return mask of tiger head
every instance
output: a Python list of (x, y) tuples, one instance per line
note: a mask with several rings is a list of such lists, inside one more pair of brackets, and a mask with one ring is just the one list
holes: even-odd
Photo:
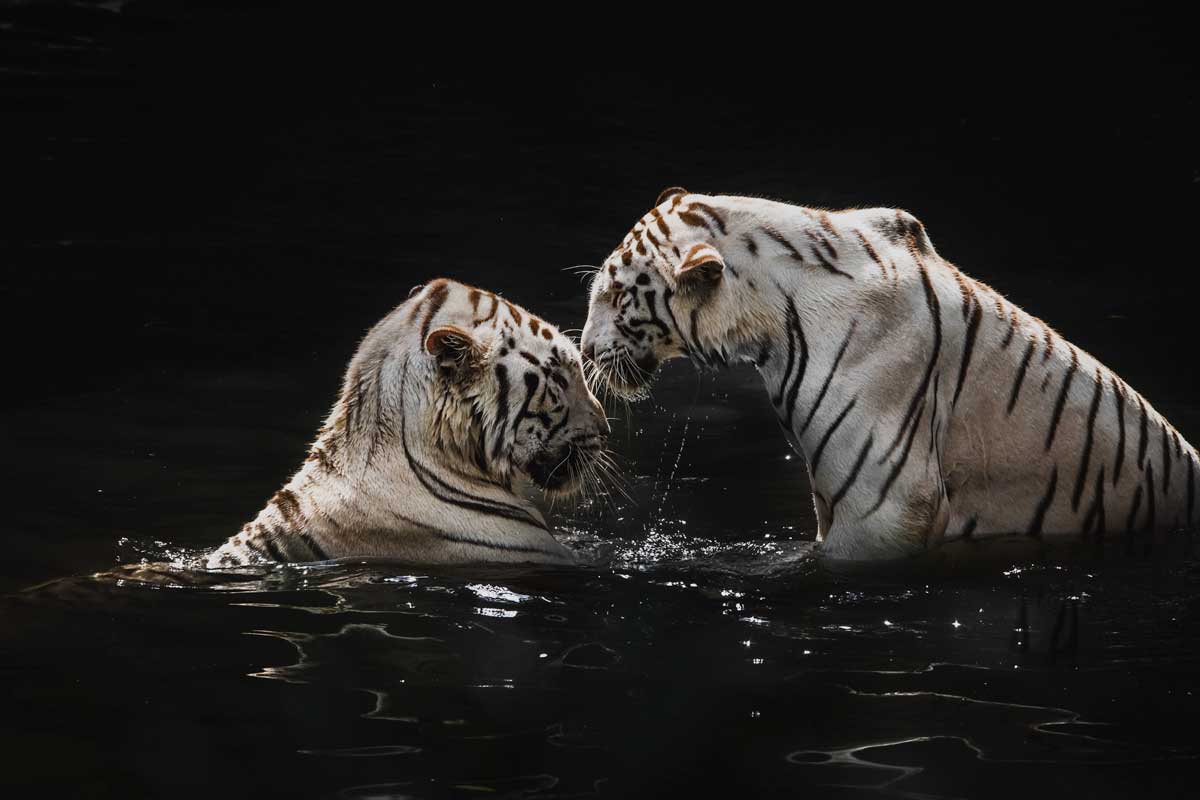
[[(473, 311), (459, 323), (433, 327), (424, 338), (424, 350), (433, 357), (445, 396), (460, 401), (440, 404), (443, 410), (455, 405), (460, 413), (445, 412), (435, 424), (435, 433), (444, 449), (453, 447), (487, 474), (506, 480), (512, 468), (521, 471), (551, 496), (573, 494), (605, 467), (605, 448), (609, 426), (604, 410), (585, 382), (579, 350), (570, 338), (523, 309), (492, 294), (457, 285), (462, 290), (471, 292)], [(466, 321), (476, 315), (489, 319), (474, 325)]]
[(723, 361), (721, 344), (706, 345), (701, 342), (716, 340), (730, 315), (728, 291), (722, 291), (725, 262), (713, 243), (713, 233), (726, 225), (719, 213), (703, 202), (685, 203), (684, 197), (697, 197), (675, 187), (661, 193), (655, 207), (640, 221), (598, 269), (591, 284), (588, 317), (582, 335), (582, 352), (604, 385), (626, 400), (644, 399), (656, 370), (665, 360), (686, 355), (703, 364)]

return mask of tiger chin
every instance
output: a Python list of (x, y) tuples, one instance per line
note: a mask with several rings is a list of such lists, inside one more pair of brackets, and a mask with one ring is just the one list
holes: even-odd
[(268, 562), (307, 562), (356, 557), (378, 557), (416, 564), (488, 562), (574, 563), (574, 554), (554, 538), (540, 510), (522, 491), (531, 483), (552, 498), (574, 494), (605, 470), (608, 420), (584, 379), (580, 355), (573, 341), (536, 316), (493, 293), (441, 278), (413, 289), (408, 299), (371, 329), (350, 361), (339, 396), (301, 468), (248, 525), (209, 556), (207, 566), (213, 569)]
[(1196, 521), (1197, 452), (1152, 406), (1109, 368), (988, 286), (965, 275), (936, 251), (922, 224), (908, 212), (887, 208), (828, 211), (750, 197), (701, 195), (676, 188), (666, 190), (599, 268), (592, 281), (581, 349), (592, 370), (620, 397), (643, 398), (660, 363), (684, 357), (707, 369), (748, 362), (757, 368), (786, 438), (808, 463), (821, 554), (830, 559), (871, 560), (918, 554), (947, 541), (1016, 533), (1035, 538), (1058, 534), (1091, 537), (1192, 527)]

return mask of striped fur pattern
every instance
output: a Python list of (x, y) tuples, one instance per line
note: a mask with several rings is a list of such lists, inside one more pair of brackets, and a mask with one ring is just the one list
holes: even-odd
[(520, 483), (528, 478), (552, 496), (574, 492), (604, 467), (608, 420), (584, 379), (578, 351), (573, 341), (533, 314), (492, 293), (441, 278), (414, 289), (409, 298), (368, 332), (350, 363), (339, 397), (301, 468), (249, 524), (211, 555), (207, 566), (217, 568), (267, 561), (298, 562), (357, 556), (387, 557), (414, 563), (447, 563), (493, 561), (570, 563), (574, 556), (553, 537), (539, 509), (522, 495)]
[(592, 282), (582, 350), (611, 389), (628, 399), (643, 396), (660, 362), (682, 356), (708, 368), (749, 361), (758, 368), (787, 438), (808, 462), (823, 554), (835, 558), (872, 558), (914, 553), (951, 539), (1021, 532), (1033, 537), (1059, 533), (1103, 537), (1106, 533), (1183, 528), (1196, 522), (1197, 452), (1148, 402), (1104, 365), (991, 288), (966, 276), (937, 253), (918, 219), (901, 210), (863, 209), (829, 212), (755, 198), (693, 194), (669, 189), (605, 261)]

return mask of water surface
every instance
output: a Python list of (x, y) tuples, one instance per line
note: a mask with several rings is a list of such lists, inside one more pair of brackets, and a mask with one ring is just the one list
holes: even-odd
[[(287, 566), (216, 573), (122, 569), (99, 578), (58, 581), (21, 593), (5, 602), (4, 662), (17, 703), (4, 747), (19, 765), (56, 749), (76, 756), (35, 778), (50, 793), (70, 785), (107, 795), (118, 778), (152, 794), (210, 785), (214, 771), (229, 774), (239, 793), (353, 797), (506, 797), (661, 796), (669, 791), (756, 797), (819, 790), (822, 796), (995, 797), (1065, 785), (1084, 796), (1183, 795), (1200, 751), (1188, 730), (1198, 706), (1196, 631), (1200, 569), (1186, 535), (1167, 543), (1048, 548), (1005, 567), (1006, 556), (961, 576), (927, 565), (897, 573), (836, 576), (815, 565), (808, 542), (764, 537), (723, 545), (666, 535), (617, 544), (612, 562), (576, 569), (475, 567), (432, 571), (382, 563)], [(124, 552), (186, 561), (196, 555), (127, 540)], [(567, 540), (586, 550), (597, 542), (581, 531)]]

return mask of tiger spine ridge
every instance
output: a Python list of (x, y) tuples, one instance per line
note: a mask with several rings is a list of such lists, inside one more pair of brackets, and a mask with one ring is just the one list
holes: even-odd
[(1032, 536), (1182, 528), (1194, 524), (1197, 452), (1151, 405), (1104, 365), (991, 288), (968, 277), (938, 255), (919, 220), (906, 212), (887, 208), (830, 212), (756, 198), (700, 195), (670, 189), (602, 265), (593, 282), (583, 348), (620, 395), (641, 397), (661, 360), (683, 356), (709, 368), (747, 361), (757, 366), (789, 442), (807, 459), (823, 555), (853, 559), (911, 554), (948, 539), (1022, 532)]
[(571, 563), (574, 554), (555, 539), (536, 505), (519, 495), (513, 484), (527, 472), (554, 491), (575, 489), (579, 474), (602, 447), (609, 428), (601, 406), (587, 388), (575, 344), (544, 321), (494, 294), (444, 279), (420, 287), (366, 335), (349, 365), (340, 395), (301, 468), (253, 520), (209, 557), (209, 568), (267, 561), (314, 561), (355, 556), (376, 556), (416, 563), (445, 563), (491, 561)]

